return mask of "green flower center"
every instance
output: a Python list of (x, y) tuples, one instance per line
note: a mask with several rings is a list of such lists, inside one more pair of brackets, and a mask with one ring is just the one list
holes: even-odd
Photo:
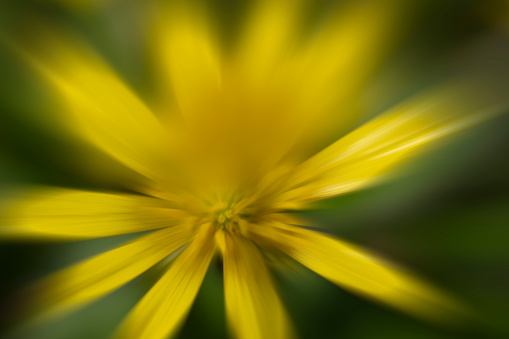
[(231, 230), (236, 226), (237, 222), (237, 216), (236, 216), (231, 208), (228, 208), (217, 211), (215, 214), (215, 219), (214, 221), (217, 227), (222, 229)]

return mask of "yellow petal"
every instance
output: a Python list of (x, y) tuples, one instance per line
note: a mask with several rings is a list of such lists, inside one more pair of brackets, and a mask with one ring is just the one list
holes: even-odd
[(247, 22), (241, 33), (235, 56), (234, 55), (235, 68), (251, 81), (257, 82), (261, 81), (267, 83), (278, 69), (285, 64), (284, 62), (291, 54), (294, 50), (298, 33), (299, 22), (298, 21), (299, 17), (302, 13), (302, 1), (278, 0), (261, 0), (256, 2), (254, 7), (250, 10)]
[(364, 112), (360, 98), (366, 85), (400, 36), (397, 33), (405, 30), (403, 10), (406, 6), (398, 0), (382, 1), (352, 1), (342, 5), (338, 5), (313, 34), (295, 58), (295, 79), (289, 81), (296, 86), (294, 90), (302, 115), (306, 118), (304, 132), (307, 137), (300, 148), (308, 147), (314, 150), (308, 140), (329, 141), (331, 137), (347, 131), (356, 123)]
[(281, 249), (303, 265), (336, 284), (361, 295), (400, 309), (404, 311), (430, 320), (443, 321), (459, 315), (467, 315), (468, 311), (464, 309), (455, 301), (446, 294), (392, 265), (353, 245), (316, 232), (297, 227), (280, 224), (271, 225), (253, 225), (251, 229), (256, 237), (260, 237), (260, 241), (268, 243)]
[(180, 225), (151, 233), (120, 247), (104, 253), (63, 270), (45, 278), (34, 286), (32, 291), (36, 296), (33, 302), (33, 309), (37, 311), (43, 311), (42, 317), (48, 317), (77, 307), (90, 302), (112, 291), (130, 281), (191, 240), (193, 235), (192, 229), (187, 225)]
[(155, 58), (164, 78), (160, 79), (165, 90), (172, 89), (180, 109), (184, 115), (188, 114), (200, 100), (204, 93), (217, 92), (220, 82), (220, 67), (218, 47), (218, 43), (212, 33), (213, 29), (207, 20), (202, 7), (196, 4), (182, 3), (169, 4), (167, 8), (161, 8), (157, 11), (158, 17), (154, 18), (154, 48)]
[[(279, 161), (291, 141), (293, 123), (288, 121), (294, 115), (287, 103), (292, 101), (284, 98), (277, 87), (273, 91), (263, 70), (269, 68), (266, 64), (272, 65), (279, 50), (287, 47), (285, 35), (294, 33), (287, 24), (295, 7), (295, 1), (264, 1), (257, 3), (247, 26), (240, 38), (241, 44), (229, 59), (223, 62), (217, 50), (218, 44), (213, 34), (214, 28), (206, 19), (201, 8), (195, 8), (190, 5), (170, 8), (162, 23), (158, 39), (159, 53), (164, 67), (168, 72), (177, 99), (186, 116), (185, 133), (189, 132), (183, 144), (188, 149), (184, 152), (185, 163), (190, 163), (189, 170), (185, 171), (202, 191), (215, 190), (216, 186), (236, 190), (265, 171)], [(253, 83), (255, 79), (262, 81), (263, 85)], [(264, 137), (260, 138), (259, 131), (263, 131)]]
[(261, 339), (266, 338), (291, 338), (292, 334), (287, 316), (275, 289), (268, 270), (261, 255), (255, 246), (248, 240), (226, 234), (223, 256), (224, 264), (224, 286), (226, 307), (230, 325), (237, 338)]
[(32, 191), (13, 203), (4, 211), (0, 227), (0, 237), (4, 238), (39, 239), (86, 239), (132, 233), (171, 226), (182, 222), (186, 216), (185, 212), (167, 208), (163, 200), (140, 196), (125, 194), (114, 194), (66, 189), (49, 188), (44, 190)]
[(42, 34), (40, 48), (33, 46), (19, 48), (21, 52), (53, 86), (57, 100), (65, 107), (64, 119), (69, 125), (71, 129), (125, 165), (150, 178), (161, 178), (161, 160), (169, 146), (168, 136), (162, 126), (152, 113), (104, 61), (89, 48), (79, 43), (78, 39), (69, 37), (65, 38), (53, 33)]
[[(273, 121), (268, 120), (264, 129), (269, 131), (264, 136), (270, 135), (270, 127), (280, 119), (285, 122), (277, 126), (279, 139), (275, 145), (294, 142), (293, 153), (302, 156), (328, 140), (332, 132), (343, 131), (359, 118), (359, 96), (366, 82), (397, 39), (399, 31), (404, 31), (403, 21), (405, 4), (398, 0), (380, 2), (374, 1), (352, 1), (347, 4), (331, 6), (330, 11), (307, 33), (303, 28), (310, 23), (305, 21), (309, 5), (304, 1), (258, 0), (249, 17), (232, 62), (234, 73), (252, 85), (250, 92), (262, 91), (275, 92), (284, 108), (264, 109), (261, 114), (268, 110)], [(285, 110), (291, 110), (291, 114), (285, 115)]]
[(490, 101), (481, 94), (473, 92), (471, 88), (466, 89), (456, 85), (451, 85), (410, 100), (396, 107), (367, 123), (341, 139), (299, 166), (288, 180), (289, 189), (279, 198), (284, 208), (300, 208), (303, 203), (327, 198), (359, 189), (377, 181), (391, 169), (416, 154), (423, 146), (473, 125), (491, 117), (500, 112), (500, 102)]
[[(329, 106), (333, 100), (341, 112), (346, 112), (353, 102), (358, 101), (359, 91), (369, 78), (375, 68), (380, 63), (404, 28), (405, 9), (408, 4), (399, 0), (389, 0), (382, 3), (377, 1), (350, 2), (333, 7), (330, 12), (320, 24), (318, 29), (312, 32), (307, 43), (303, 43), (301, 48), (295, 56), (295, 66), (301, 79), (295, 79), (299, 84), (303, 84), (301, 96), (296, 96), (300, 100), (305, 99), (303, 109), (308, 110), (314, 114)], [(345, 119), (353, 114), (339, 114), (335, 113)]]
[(147, 339), (161, 339), (166, 338), (177, 329), (187, 314), (198, 292), (215, 250), (215, 246), (212, 235), (209, 230), (202, 229), (201, 233), (176, 259), (165, 274), (132, 311), (117, 334), (118, 338)]

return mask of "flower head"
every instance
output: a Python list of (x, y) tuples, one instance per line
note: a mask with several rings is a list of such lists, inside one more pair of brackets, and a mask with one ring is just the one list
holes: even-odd
[[(359, 99), (363, 88), (393, 35), (403, 2), (355, 2), (329, 15), (312, 33), (302, 34), (300, 20), (305, 10), (305, 2), (281, 1), (258, 1), (237, 43), (229, 52), (222, 48), (206, 15), (197, 7), (181, 3), (160, 10), (151, 34), (162, 99), (150, 110), (98, 55), (75, 41), (47, 35), (42, 49), (26, 48), (23, 54), (50, 83), (62, 106), (70, 129), (139, 175), (133, 193), (88, 191), (58, 188), (36, 190), (10, 208), (8, 222), (0, 228), (3, 236), (74, 240), (150, 231), (131, 242), (49, 276), (37, 285), (39, 296), (34, 304), (49, 315), (89, 303), (125, 284), (173, 253), (178, 253), (159, 280), (132, 311), (118, 331), (119, 338), (163, 338), (175, 332), (189, 310), (214, 256), (223, 258), (226, 309), (233, 333), (240, 338), (283, 338), (292, 336), (291, 323), (279, 298), (265, 259), (265, 250), (276, 250), (344, 288), (418, 316), (439, 319), (450, 312), (462, 312), (448, 296), (354, 245), (309, 228), (290, 212), (310, 208), (311, 203), (357, 190), (373, 184), (427, 144), (485, 119), (498, 104), (472, 94), (472, 87), (451, 83), (411, 98), (357, 128), (351, 129), (363, 111)], [(333, 143), (332, 136), (344, 135)]]

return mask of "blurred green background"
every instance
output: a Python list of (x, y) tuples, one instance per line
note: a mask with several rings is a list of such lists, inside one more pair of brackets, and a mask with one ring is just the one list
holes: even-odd
[[(381, 185), (326, 201), (317, 210), (306, 212), (304, 217), (325, 226), (329, 232), (355, 242), (411, 269), (462, 298), (486, 319), (478, 323), (455, 327), (447, 327), (426, 323), (350, 294), (305, 269), (281, 264), (275, 275), (281, 294), (301, 338), (353, 338), (368, 339), (395, 338), (508, 338), (509, 331), (509, 117), (502, 116), (445, 141), (399, 171), (399, 175)], [(81, 8), (64, 5), (66, 1), (2, 0), (0, 8), (0, 205), (12, 198), (18, 188), (33, 184), (123, 190), (122, 177), (114, 176), (100, 165), (104, 156), (97, 152), (93, 164), (79, 154), (92, 151), (60, 127), (43, 85), (36, 81), (32, 70), (12, 52), (8, 42), (37, 22), (62, 25), (79, 33), (98, 49), (132, 88), (147, 102), (151, 101), (153, 71), (150, 66), (146, 45), (146, 1), (94, 1), (95, 5)], [(478, 68), (480, 72), (495, 72), (509, 67), (509, 1), (422, 0), (409, 13), (403, 39), (384, 62), (371, 87), (366, 89), (366, 100), (377, 98), (372, 115), (434, 82), (460, 71), (462, 67)], [(129, 237), (121, 236), (98, 240), (54, 244), (0, 241), (0, 334), (8, 338), (61, 339), (107, 338), (125, 315), (159, 275), (161, 268), (157, 267), (108, 296), (77, 312), (44, 325), (13, 332), (18, 324), (8, 317), (21, 305), (13, 304), (12, 296), (29, 282), (48, 273), (125, 241)], [(179, 338), (226, 338), (221, 266), (217, 263), (211, 267)], [(235, 28), (249, 10), (250, 3), (231, 0), (209, 0), (222, 25), (226, 42), (235, 38)], [(318, 13), (339, 1), (316, 1), (313, 8)]]

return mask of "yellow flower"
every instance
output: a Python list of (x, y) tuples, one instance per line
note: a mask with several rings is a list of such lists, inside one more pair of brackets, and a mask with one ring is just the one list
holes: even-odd
[[(173, 253), (178, 253), (163, 275), (127, 317), (116, 335), (122, 338), (163, 338), (175, 332), (191, 307), (211, 261), (219, 254), (224, 262), (224, 285), (227, 314), (233, 334), (240, 338), (284, 338), (293, 336), (290, 323), (274, 285), (264, 255), (265, 249), (279, 251), (341, 287), (418, 316), (440, 320), (450, 313), (463, 311), (448, 296), (352, 244), (306, 228), (289, 212), (310, 208), (310, 203), (358, 190), (373, 183), (429, 143), (485, 119), (499, 103), (484, 99), (483, 94), (452, 83), (409, 99), (348, 133), (364, 111), (359, 104), (361, 92), (398, 27), (399, 12), (404, 2), (354, 2), (344, 6), (321, 23), (320, 28), (303, 35), (300, 18), (305, 11), (304, 1), (257, 1), (236, 45), (228, 50), (220, 46), (211, 23), (200, 8), (180, 4), (159, 11), (151, 37), (163, 98), (150, 110), (96, 54), (75, 40), (46, 36), (41, 49), (22, 52), (50, 83), (64, 106), (69, 128), (122, 164), (141, 175), (135, 187), (138, 193), (101, 192), (58, 188), (36, 190), (10, 208), (8, 222), (1, 227), (1, 236), (58, 240), (88, 239), (148, 231), (133, 241), (51, 275), (36, 285), (40, 293), (34, 303), (49, 316), (80, 307), (124, 285)], [(339, 133), (345, 136), (331, 144), (331, 138)]]

